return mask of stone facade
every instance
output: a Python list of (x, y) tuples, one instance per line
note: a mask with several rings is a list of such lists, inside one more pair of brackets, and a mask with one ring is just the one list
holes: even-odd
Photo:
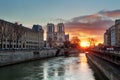
[[(66, 39), (65, 40), (65, 33), (64, 24), (63, 23), (59, 23), (57, 26), (57, 32), (55, 32), (55, 25), (51, 23), (48, 23), (47, 26), (47, 39), (46, 39), (48, 44), (49, 44), (50, 47), (59, 47), (63, 46)], [(69, 38), (67, 34), (67, 37), (66, 38)], [(67, 39), (68, 40), (70, 39)]]
[[(5, 49), (38, 49), (43, 46), (43, 35), (44, 31), (41, 26), (37, 25), (36, 27), (34, 24), (33, 28), (34, 29), (32, 29), (25, 27), (21, 24), (8, 22), (3, 20), (0, 20), (0, 48)], [(36, 28), (38, 29), (35, 29)]]
[(109, 46), (120, 47), (120, 20), (116, 20), (115, 23), (116, 24), (112, 26), (108, 29), (106, 31), (104, 35), (104, 42), (105, 46)]
[[(24, 62), (32, 60), (42, 59), (50, 57), (55, 57), (57, 53), (58, 50), (56, 49), (43, 49), (41, 50), (29, 50), (15, 51), (17, 50), (13, 51), (15, 50), (7, 51), (0, 51), (0, 66), (3, 66), (17, 63)], [(64, 55), (64, 50), (62, 49), (58, 52), (60, 53), (56, 56), (59, 56)]]

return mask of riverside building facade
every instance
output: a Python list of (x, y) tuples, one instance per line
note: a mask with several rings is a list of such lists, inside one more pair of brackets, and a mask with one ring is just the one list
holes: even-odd
[(112, 26), (108, 29), (106, 31), (104, 35), (104, 42), (105, 46), (111, 46), (116, 47), (120, 47), (120, 19), (119, 19), (115, 21), (115, 25)]
[(3, 49), (38, 49), (42, 47), (43, 47), (43, 42), (44, 38), (43, 40), (44, 36), (43, 38), (44, 30), (42, 28), (42, 26), (38, 25), (33, 25), (33, 28), (32, 29), (25, 27), (21, 24), (8, 22), (9, 21), (0, 20), (0, 48)]

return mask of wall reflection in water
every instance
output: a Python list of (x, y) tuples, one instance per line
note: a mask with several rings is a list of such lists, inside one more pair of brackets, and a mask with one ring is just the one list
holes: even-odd
[[(62, 64), (63, 61), (59, 59), (57, 59), (57, 62), (51, 62), (51, 61), (45, 62), (43, 65), (45, 67), (43, 68), (43, 76), (44, 76), (43, 80), (56, 80), (56, 79), (58, 80), (59, 78), (60, 80), (64, 80), (62, 77), (64, 75), (64, 72), (65, 72), (65, 68), (64, 68), (64, 65)], [(60, 61), (62, 61), (61, 63)], [(59, 61), (60, 60), (60, 61)]]

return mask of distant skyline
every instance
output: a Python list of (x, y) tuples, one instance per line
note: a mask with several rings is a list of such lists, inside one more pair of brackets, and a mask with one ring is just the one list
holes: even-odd
[(83, 40), (84, 40), (91, 36), (97, 39), (99, 43), (100, 42), (103, 42), (103, 34), (107, 28), (114, 24), (114, 20), (120, 18), (120, 4), (119, 6), (120, 0), (93, 0), (95, 1), (87, 0), (88, 1), (82, 0), (0, 0), (0, 19), (6, 20), (14, 23), (15, 22), (21, 23), (25, 26), (31, 28), (33, 24), (39, 24), (43, 26), (44, 26), (48, 23), (53, 23), (64, 22), (65, 24), (67, 33), (69, 33), (73, 36), (78, 36)]

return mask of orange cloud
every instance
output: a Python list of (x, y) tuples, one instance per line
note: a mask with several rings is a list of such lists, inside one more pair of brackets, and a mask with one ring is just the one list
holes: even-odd
[[(70, 38), (72, 38), (74, 36), (78, 36), (81, 40), (82, 41), (87, 41), (87, 39), (91, 37), (96, 39), (97, 41), (97, 43), (102, 42), (103, 42), (103, 35), (106, 29), (107, 29), (113, 25), (114, 23), (113, 19), (114, 21), (115, 19), (120, 17), (120, 10), (107, 11), (103, 10), (101, 11), (100, 11), (97, 13), (89, 15), (75, 17), (70, 20), (66, 20), (62, 19), (59, 18), (54, 20), (55, 21), (61, 21), (65, 22), (65, 29), (66, 33), (69, 33), (70, 34)], [(45, 36), (46, 38), (46, 33)]]
[(103, 42), (103, 35), (106, 29), (113, 25), (114, 23), (113, 19), (116, 17), (120, 17), (120, 10), (116, 10), (112, 11), (101, 11), (95, 14), (83, 16), (81, 16), (73, 18), (65, 23), (67, 33), (70, 33), (71, 38), (72, 36), (76, 36), (80, 37), (81, 41), (83, 40), (87, 40), (89, 37), (93, 37), (93, 38), (97, 39), (98, 42)]

